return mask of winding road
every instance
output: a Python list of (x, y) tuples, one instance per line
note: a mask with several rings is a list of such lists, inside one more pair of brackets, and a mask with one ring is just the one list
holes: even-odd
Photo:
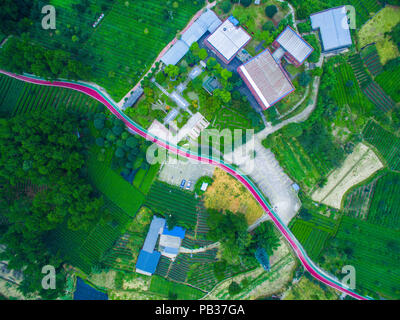
[(253, 183), (249, 178), (233, 167), (222, 160), (209, 157), (205, 157), (194, 153), (179, 146), (174, 145), (151, 134), (124, 114), (99, 88), (89, 84), (64, 80), (56, 81), (48, 81), (32, 75), (17, 75), (6, 71), (0, 70), (1, 73), (16, 79), (30, 83), (41, 85), (66, 88), (78, 91), (90, 96), (103, 104), (133, 132), (154, 143), (161, 147), (181, 156), (205, 163), (211, 164), (220, 168), (238, 180), (249, 190), (256, 200), (262, 207), (286, 239), (305, 268), (312, 276), (323, 283), (356, 299), (363, 300), (371, 299), (360, 295), (343, 284), (339, 280), (328, 274), (321, 269), (310, 259), (302, 246), (289, 229), (281, 220), (279, 216), (272, 209), (259, 189)]

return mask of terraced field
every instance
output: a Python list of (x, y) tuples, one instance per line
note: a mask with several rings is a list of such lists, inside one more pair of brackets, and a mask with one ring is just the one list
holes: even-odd
[(293, 223), (291, 227), (292, 231), (296, 237), (302, 244), (307, 251), (308, 255), (313, 259), (317, 259), (322, 251), (324, 247), (327, 240), (334, 235), (337, 225), (337, 221), (319, 214), (313, 213), (311, 219), (307, 221), (300, 219), (296, 219)]
[(366, 71), (364, 67), (363, 62), (359, 54), (355, 54), (348, 59), (358, 82), (364, 93), (370, 100), (373, 103), (384, 112), (391, 110), (395, 105), (394, 101), (389, 97), (377, 83), (373, 81), (371, 77)]
[[(342, 63), (335, 69), (336, 75), (337, 83), (334, 90), (334, 95), (335, 99), (340, 106), (348, 105), (351, 110), (359, 114), (368, 114), (373, 107), (371, 103), (365, 96), (358, 85), (353, 71), (351, 67), (348, 63)], [(350, 87), (349, 84), (353, 84)]]
[(400, 138), (391, 133), (383, 128), (376, 122), (371, 120), (366, 126), (363, 131), (364, 139), (369, 143), (374, 146), (387, 162), (390, 169), (395, 170), (400, 170)]
[[(62, 1), (58, 0), (53, 0), (57, 13), (57, 30), (43, 30), (38, 22), (32, 27), (32, 37), (43, 46), (50, 48), (62, 48), (71, 53), (79, 60), (93, 68), (91, 81), (95, 82), (106, 89), (115, 100), (119, 101), (132, 87), (150, 67), (152, 63), (161, 51), (175, 36), (178, 31), (183, 29), (192, 17), (204, 4), (204, 0), (179, 0), (169, 3), (163, 0), (116, 0), (112, 1), (104, 0), (88, 0), (88, 9), (74, 9), (75, 0)], [(105, 16), (97, 27), (93, 29), (92, 25), (103, 12)]]
[(376, 81), (385, 92), (396, 102), (400, 102), (400, 64), (397, 66), (384, 71), (378, 75), (375, 79)]
[(307, 190), (311, 189), (321, 178), (329, 172), (329, 169), (320, 157), (321, 156), (310, 155), (306, 152), (298, 140), (295, 138), (286, 139), (281, 135), (275, 135), (273, 138), (273, 145), (271, 149), (276, 156), (278, 161), (285, 169), (288, 174), (304, 188)]
[[(346, 248), (347, 257), (344, 261), (340, 261), (340, 265), (348, 264), (352, 265), (356, 268), (357, 276), (357, 290), (363, 292), (376, 292), (382, 296), (387, 298), (398, 299), (400, 296), (400, 273), (399, 254), (400, 242), (399, 231), (377, 225), (377, 224), (366, 221), (345, 216), (343, 216), (341, 223), (335, 238), (335, 243), (341, 243)], [(331, 247), (327, 247), (328, 252), (329, 251)], [(329, 266), (324, 266), (329, 270)]]
[(369, 71), (374, 77), (378, 75), (383, 71), (383, 67), (379, 59), (379, 56), (376, 48), (375, 45), (372, 45), (367, 47), (361, 51), (361, 56), (363, 60)]
[(52, 108), (57, 109), (61, 108), (72, 109), (78, 111), (96, 110), (99, 105), (97, 101), (82, 93), (68, 89), (37, 85), (20, 81), (4, 75), (0, 73), (0, 113), (9, 116), (26, 113), (34, 111), (43, 111)]
[(377, 182), (374, 190), (374, 194), (372, 199), (367, 221), (399, 231), (400, 229), (400, 207), (398, 202), (400, 193), (400, 174), (398, 173), (391, 172), (380, 178)]
[(73, 231), (69, 229), (65, 223), (61, 225), (55, 230), (50, 233), (46, 241), (53, 252), (59, 252), (66, 257), (67, 261), (75, 267), (77, 267), (86, 273), (90, 273), (93, 267), (98, 264), (102, 257), (118, 238), (125, 227), (131, 218), (119, 207), (109, 199), (105, 197), (105, 203), (104, 208), (106, 213), (112, 217), (111, 221), (107, 222), (98, 222), (94, 224), (87, 230)]
[(123, 179), (118, 173), (111, 169), (110, 164), (113, 153), (112, 149), (107, 150), (105, 161), (102, 162), (98, 160), (98, 147), (94, 146), (91, 151), (91, 154), (87, 162), (89, 179), (95, 187), (112, 201), (120, 206), (122, 210), (124, 210), (128, 216), (134, 217), (144, 200), (145, 196), (136, 188)]
[(197, 219), (196, 206), (198, 202), (192, 193), (183, 191), (178, 188), (168, 185), (157, 180), (152, 186), (148, 194), (144, 205), (150, 208), (154, 212), (164, 215), (172, 214), (177, 218), (178, 224), (189, 229), (194, 229)]

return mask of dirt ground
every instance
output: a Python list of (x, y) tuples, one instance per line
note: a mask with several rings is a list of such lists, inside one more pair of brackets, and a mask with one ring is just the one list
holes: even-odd
[(16, 298), (19, 300), (25, 300), (25, 298), (17, 289), (17, 285), (11, 283), (0, 278), (0, 294), (8, 298)]
[(348, 190), (353, 186), (365, 180), (378, 170), (384, 167), (383, 165), (375, 153), (368, 147), (361, 143), (355, 147), (353, 152), (346, 158), (342, 166), (331, 173), (325, 186), (316, 190), (312, 195), (313, 201), (321, 202), (332, 207), (339, 209), (341, 208), (342, 199), (347, 190)]
[(243, 185), (221, 169), (216, 168), (213, 177), (214, 181), (212, 185), (208, 187), (207, 191), (203, 194), (204, 200), (205, 208), (216, 209), (220, 210), (225, 209), (235, 213), (240, 212), (244, 214), (249, 225), (250, 225), (263, 215), (263, 210), (259, 204), (254, 199), (248, 190)]
[(297, 283), (292, 286), (285, 294), (284, 300), (337, 300), (339, 297), (339, 293), (331, 288), (327, 288), (327, 290), (323, 290), (318, 284), (312, 282), (308, 279), (303, 276), (301, 280)]

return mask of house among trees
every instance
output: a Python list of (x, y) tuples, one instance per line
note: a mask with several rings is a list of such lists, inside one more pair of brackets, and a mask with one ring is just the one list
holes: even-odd
[[(185, 235), (185, 229), (176, 226), (170, 230), (168, 228), (165, 219), (154, 216), (152, 221), (142, 249), (140, 251), (136, 265), (136, 272), (150, 276), (154, 273), (156, 269), (161, 256), (163, 255), (174, 260), (177, 255), (183, 239)], [(160, 235), (159, 251), (156, 250), (156, 245)]]
[(207, 10), (184, 32), (179, 40), (162, 56), (161, 61), (166, 65), (176, 65), (186, 54), (189, 50), (190, 46), (195, 42), (199, 40), (202, 36), (208, 32), (214, 32), (222, 22), (215, 13), (211, 10)]
[(227, 64), (229, 64), (237, 54), (251, 39), (251, 37), (243, 28), (239, 26), (239, 21), (231, 15), (230, 17), (223, 22), (211, 35), (206, 38), (204, 43), (223, 61)]
[(247, 62), (240, 66), (237, 70), (239, 74), (258, 102), (264, 109), (266, 109), (273, 105), (295, 90), (295, 89), (288, 76), (280, 64), (280, 63), (275, 60), (270, 51), (268, 48)]
[(319, 29), (323, 52), (340, 51), (352, 45), (350, 30), (345, 6), (337, 7), (326, 10), (310, 15), (311, 22), (313, 30)]
[(278, 58), (274, 51), (274, 57), (280, 61), (283, 55), (288, 61), (296, 66), (300, 66), (314, 50), (296, 31), (289, 26), (287, 26), (284, 30), (273, 43), (271, 46), (283, 53)]

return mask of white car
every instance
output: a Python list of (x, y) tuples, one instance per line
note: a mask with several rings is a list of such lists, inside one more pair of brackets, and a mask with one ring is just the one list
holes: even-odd
[(186, 189), (189, 190), (191, 186), (192, 182), (190, 181), (189, 180), (186, 186)]

